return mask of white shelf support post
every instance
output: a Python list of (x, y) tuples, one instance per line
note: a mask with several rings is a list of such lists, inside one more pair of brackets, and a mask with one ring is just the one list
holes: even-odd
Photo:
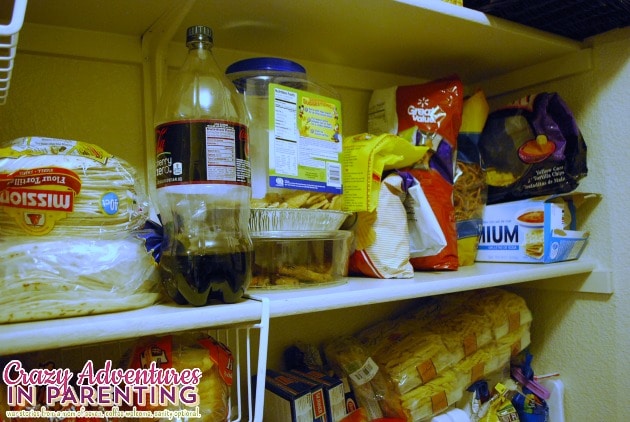
[[(259, 297), (252, 295), (246, 295), (245, 298), (261, 302), (261, 318), (260, 323), (256, 325), (260, 330), (260, 335), (258, 351), (257, 372), (257, 378), (255, 394), (255, 401), (253, 406), (251, 401), (252, 395), (251, 383), (252, 379), (248, 380), (249, 412), (249, 421), (260, 422), (263, 420), (264, 401), (265, 389), (265, 381), (267, 358), (269, 336), (270, 314), (270, 302), (268, 298), (264, 297)], [(251, 362), (250, 361), (251, 353), (248, 342), (248, 359), (247, 363), (248, 367), (248, 374), (252, 374)]]
[(146, 186), (151, 198), (155, 198), (154, 192), (155, 188), (154, 137), (154, 118), (155, 106), (166, 83), (167, 77), (167, 60), (168, 46), (175, 32), (194, 4), (196, 0), (184, 0), (171, 3), (170, 8), (142, 35), (144, 106), (146, 160), (147, 166), (146, 179)]

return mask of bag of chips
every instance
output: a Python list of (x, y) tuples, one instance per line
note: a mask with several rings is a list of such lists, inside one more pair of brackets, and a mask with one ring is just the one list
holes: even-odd
[(458, 135), (462, 121), (463, 93), (463, 85), (460, 79), (454, 75), (444, 78), (417, 85), (401, 86), (373, 91), (369, 106), (368, 131), (372, 133), (394, 133), (407, 140), (413, 145), (429, 147), (429, 151), (420, 162), (416, 162), (411, 169), (401, 169), (410, 172), (419, 183), (439, 223), (448, 244), (435, 255), (410, 258), (410, 262), (415, 270), (454, 270), (458, 269), (457, 236), (453, 198), (453, 189)]
[[(167, 405), (157, 406), (153, 403), (138, 404), (138, 409), (155, 411), (167, 409), (172, 411), (185, 410), (192, 412), (198, 412), (198, 416), (190, 417), (203, 422), (222, 422), (228, 419), (230, 393), (233, 380), (233, 355), (227, 346), (213, 338), (199, 333), (181, 333), (181, 334), (145, 339), (141, 341), (134, 347), (129, 365), (133, 369), (147, 369), (154, 365), (157, 371), (172, 374), (176, 372), (182, 374), (186, 372), (192, 374), (186, 381), (191, 384), (163, 386), (170, 391), (183, 391), (194, 385), (194, 389), (175, 397), (179, 399), (174, 402), (163, 400)], [(180, 396), (191, 399), (196, 395), (198, 404), (183, 402)], [(161, 422), (165, 422), (172, 418), (153, 418)], [(199, 376), (195, 378), (195, 371), (199, 371)]]
[(499, 203), (545, 195), (572, 192), (578, 185), (579, 180), (587, 175), (586, 145), (572, 113), (559, 94), (543, 92), (525, 97), (490, 113), (480, 139), (479, 148), (486, 171), (486, 178), (488, 186), (488, 204)]

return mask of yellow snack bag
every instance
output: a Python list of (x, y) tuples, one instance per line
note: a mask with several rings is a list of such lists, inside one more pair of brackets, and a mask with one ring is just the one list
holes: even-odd
[(408, 167), (421, 160), (430, 148), (426, 146), (414, 146), (403, 138), (392, 134), (373, 135), (368, 133), (363, 133), (343, 138), (343, 146), (344, 210), (350, 212), (373, 212), (377, 206), (383, 172), (389, 170)]
[(494, 400), (491, 399), (490, 405), (487, 413), (479, 419), (479, 422), (498, 422), (519, 420), (518, 415), (516, 410), (506, 395), (507, 391), (506, 387), (499, 383), (495, 387), (499, 396), (495, 396)]

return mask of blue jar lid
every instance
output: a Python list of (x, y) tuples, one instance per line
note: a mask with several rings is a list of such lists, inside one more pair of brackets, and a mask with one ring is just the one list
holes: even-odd
[(299, 64), (290, 60), (286, 59), (270, 57), (257, 57), (238, 61), (228, 66), (225, 72), (227, 75), (240, 72), (262, 71), (267, 72), (285, 72), (306, 73), (306, 69)]

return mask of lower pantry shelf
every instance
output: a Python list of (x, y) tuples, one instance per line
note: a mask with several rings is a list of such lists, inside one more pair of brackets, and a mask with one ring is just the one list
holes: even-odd
[(0, 356), (22, 353), (31, 351), (100, 343), (190, 330), (261, 324), (265, 326), (265, 312), (270, 318), (402, 300), (496, 286), (535, 281), (536, 287), (562, 288), (551, 284), (565, 283), (557, 278), (578, 280), (580, 284), (569, 289), (601, 293), (612, 293), (609, 273), (596, 269), (597, 265), (589, 260), (580, 260), (549, 264), (510, 264), (480, 263), (454, 271), (416, 273), (413, 279), (389, 279), (385, 280), (351, 277), (343, 284), (327, 287), (311, 288), (295, 290), (251, 290), (242, 302), (235, 304), (222, 304), (197, 308), (172, 304), (161, 304), (136, 310), (98, 315), (0, 325)]
[(454, 271), (416, 273), (413, 279), (394, 279), (384, 280), (349, 277), (346, 283), (326, 287), (276, 291), (252, 290), (239, 304), (222, 304), (198, 308), (165, 304), (124, 312), (60, 319), (0, 325), (0, 356), (19, 358), (22, 353), (60, 349), (61, 355), (65, 351), (77, 358), (76, 351), (80, 349), (84, 359), (91, 359), (102, 344), (123, 345), (142, 336), (159, 335), (191, 330), (205, 331), (229, 347), (234, 357), (234, 383), (230, 397), (231, 421), (260, 420), (264, 405), (264, 383), (248, 382), (258, 373), (266, 373), (270, 318), (396, 301), (518, 283), (528, 283), (537, 288), (565, 289), (568, 281), (571, 290), (605, 293), (612, 292), (609, 272), (598, 270), (596, 264), (587, 259), (546, 265), (530, 264), (494, 264), (480, 263)]

